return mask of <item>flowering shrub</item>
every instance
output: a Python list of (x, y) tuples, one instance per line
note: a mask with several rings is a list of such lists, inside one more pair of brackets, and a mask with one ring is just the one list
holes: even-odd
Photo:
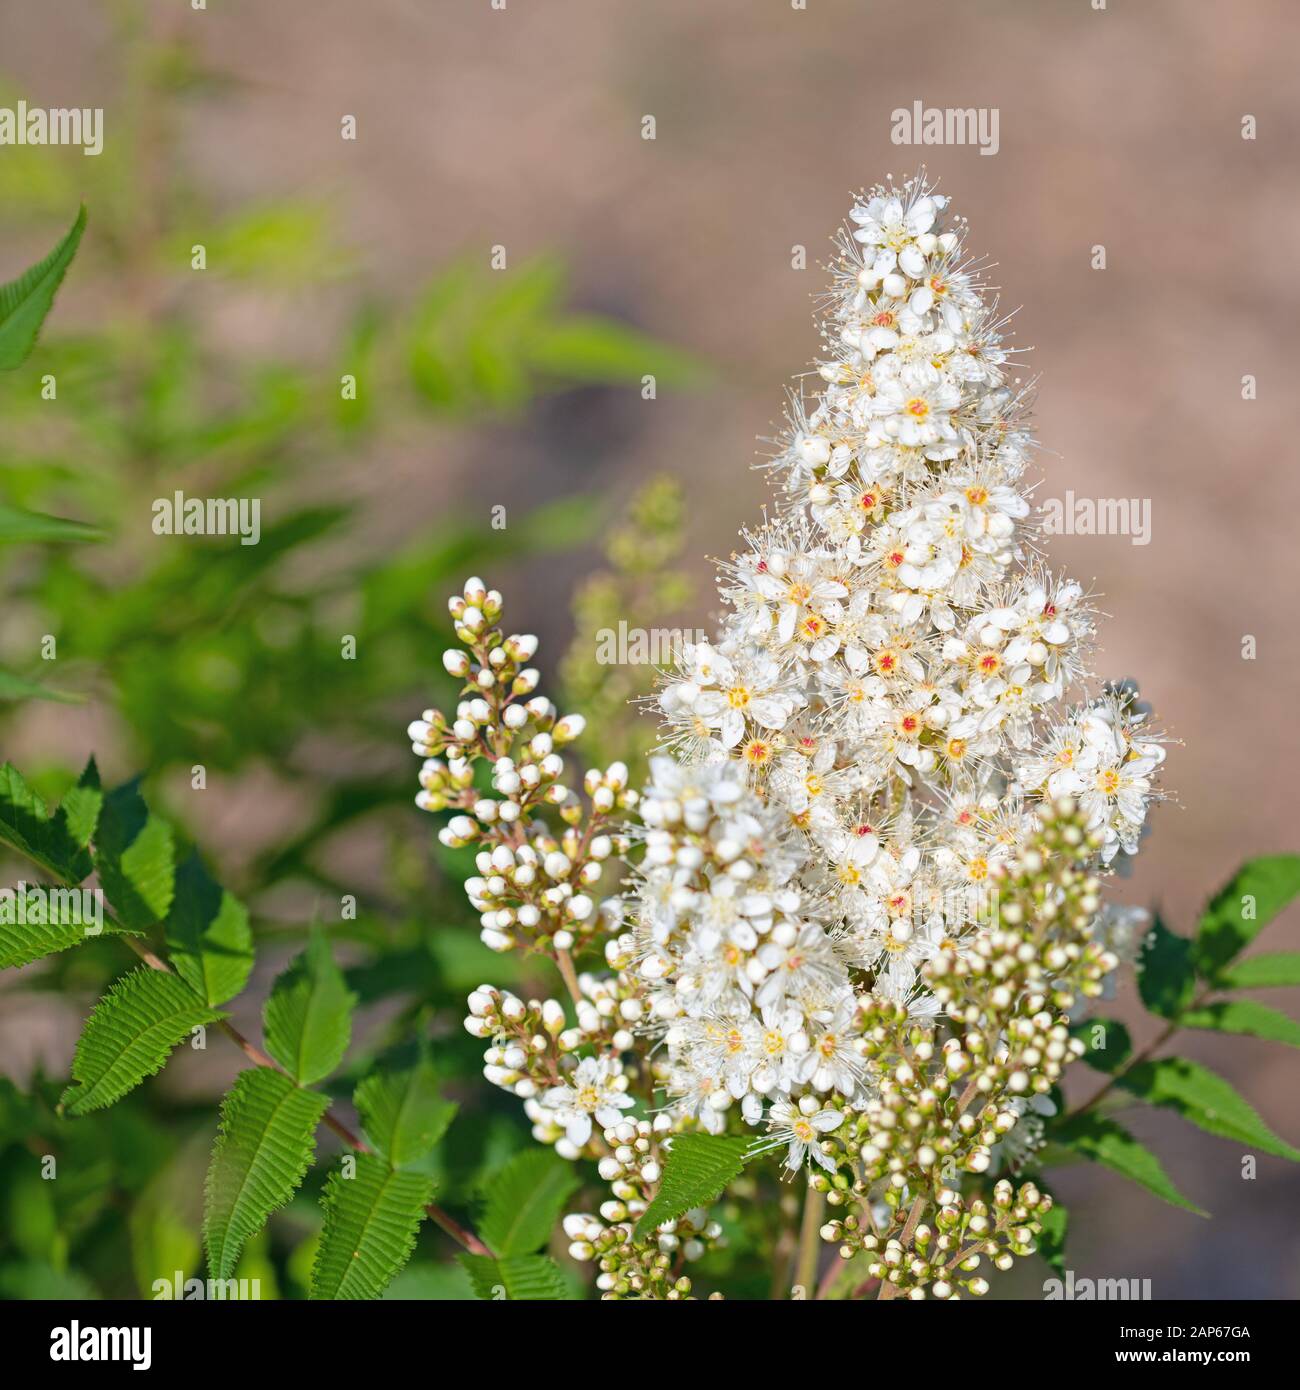
[[(319, 1188), (318, 1228), (293, 1251), (298, 1280), (313, 1298), (378, 1298), (410, 1257), (427, 1220), (458, 1246), (471, 1287), (483, 1298), (570, 1298), (576, 1277), (543, 1249), (559, 1238), (605, 1298), (684, 1298), (703, 1290), (737, 1248), (776, 1296), (947, 1298), (986, 1292), (987, 1274), (1035, 1251), (1060, 1269), (1067, 1222), (1046, 1175), (1063, 1158), (1094, 1160), (1195, 1212), (1158, 1163), (1113, 1117), (1119, 1096), (1165, 1107), (1250, 1151), (1300, 1158), (1225, 1081), (1199, 1064), (1157, 1053), (1180, 1028), (1208, 1028), (1300, 1045), (1300, 1026), (1235, 991), (1300, 983), (1300, 953), (1239, 955), (1300, 889), (1300, 856), (1254, 859), (1211, 902), (1193, 939), (1102, 900), (1104, 884), (1138, 848), (1165, 749), (1133, 687), (1086, 688), (1095, 614), (1084, 592), (1043, 565), (1024, 479), (1029, 450), (1022, 390), (945, 199), (916, 182), (874, 191), (853, 209), (827, 296), (820, 395), (796, 404), (771, 466), (781, 507), (720, 570), (726, 616), (714, 640), (684, 643), (658, 689), (663, 741), (646, 766), (592, 765), (577, 788), (565, 765), (576, 749), (640, 746), (611, 725), (615, 684), (578, 658), (567, 664), (598, 714), (591, 728), (540, 694), (536, 638), (504, 627), (501, 596), (474, 577), (449, 604), (458, 643), (443, 658), (463, 694), (451, 718), (432, 708), (411, 726), (425, 811), (449, 814), (439, 838), (476, 861), (465, 886), (487, 948), (554, 966), (565, 997), (533, 999), (487, 983), (470, 993), (465, 1028), (485, 1044), (485, 1078), (521, 1101), (537, 1145), (481, 1169), (472, 1223), (448, 1209), (446, 1135), (458, 1118), (437, 1053), (400, 1014), (401, 1045), (346, 1063), (364, 970), (344, 975), (319, 929), (269, 988), (259, 1046), (228, 1017), (254, 972), (251, 915), (147, 803), (136, 781), (105, 790), (94, 759), (53, 810), (12, 765), (0, 767), (0, 847), (28, 862), (42, 881), (0, 894), (0, 969), (123, 945), (137, 958), (89, 1013), (58, 1107), (0, 1086), (0, 1129), (17, 1140), (21, 1201), (78, 1204), (104, 1147), (93, 1120), (161, 1069), (174, 1049), (220, 1033), (249, 1061), (224, 1097), (202, 1198), (208, 1298), (245, 1283), (271, 1217), (310, 1181)], [(583, 608), (616, 621), (622, 594), (643, 608), (682, 597), (652, 557), (624, 555), (648, 535), (660, 560), (672, 554), (678, 505), (671, 490), (648, 495)], [(0, 294), (0, 368), (22, 364), (79, 242), (81, 218), (57, 250)], [(1092, 1012), (1127, 963), (1160, 1031), (1138, 1051), (1122, 1025)], [(6, 507), (0, 541), (85, 540), (79, 524)], [(1107, 1078), (1087, 1102), (1066, 1113), (1061, 1077), (1079, 1059)], [(198, 1264), (198, 1236), (153, 1285), (157, 1297), (191, 1296), (175, 1267)], [(802, 1186), (803, 1220), (796, 1239), (783, 1201), (762, 1202), (779, 1178)], [(130, 1221), (151, 1276), (150, 1226), (169, 1196)], [(322, 1126), (343, 1148), (309, 1180)], [(346, 1078), (359, 1124), (338, 1116), (334, 1094)], [(74, 1181), (47, 1195), (62, 1162)]]
[[(595, 1159), (609, 1197), (563, 1219), (571, 1257), (598, 1264), (597, 1286), (607, 1297), (680, 1298), (695, 1288), (685, 1269), (725, 1236), (707, 1207), (745, 1167), (774, 1152), (787, 1175), (809, 1174), (797, 1283), (804, 1292), (820, 1277), (816, 1235), (839, 1250), (821, 1282), (828, 1293), (849, 1261), (856, 1285), (883, 1298), (983, 1294), (988, 1264), (1002, 1270), (1064, 1231), (1052, 1198), (1032, 1174), (1067, 1064), (1084, 1056), (1116, 1070), (1125, 1059), (1080, 1037), (1076, 1021), (1148, 935), (1146, 913), (1102, 904), (1103, 880), (1138, 850), (1166, 747), (1131, 685), (1086, 690), (1095, 611), (1081, 587), (1045, 567), (1024, 479), (1031, 451), (1024, 389), (948, 201), (919, 179), (866, 194), (850, 212), (824, 305), (819, 395), (796, 401), (770, 467), (781, 507), (719, 570), (726, 616), (713, 641), (684, 644), (657, 697), (665, 734), (642, 787), (622, 761), (586, 772), (581, 796), (566, 782), (563, 750), (585, 727), (538, 692), (537, 639), (502, 626), (502, 596), (473, 577), (449, 603), (458, 642), (443, 662), (466, 689), (452, 719), (433, 709), (410, 726), (426, 811), (452, 811), (441, 842), (475, 849), (477, 872), (465, 885), (488, 947), (550, 957), (569, 997), (526, 1001), (486, 983), (470, 995), (466, 1029), (486, 1042), (485, 1077), (522, 1100), (537, 1140), (568, 1160)], [(1065, 1119), (1056, 1137), (1180, 1200), (1153, 1159), (1112, 1122), (1086, 1110)], [(511, 1289), (503, 1263), (477, 1256), (479, 1287)], [(1282, 858), (1261, 871), (1296, 891), (1296, 861)]]

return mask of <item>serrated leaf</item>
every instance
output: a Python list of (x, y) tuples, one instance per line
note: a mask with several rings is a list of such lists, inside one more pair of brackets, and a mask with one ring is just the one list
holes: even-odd
[(103, 801), (103, 796), (96, 762), (92, 755), (77, 784), (64, 795), (59, 808), (70, 833), (77, 844), (84, 848), (88, 847), (96, 831)]
[(82, 888), (44, 888), (38, 897), (32, 898), (25, 887), (22, 894), (28, 901), (20, 904), (17, 888), (0, 890), (0, 968), (17, 967), (97, 938), (104, 924), (87, 917)]
[(458, 1259), (467, 1270), (479, 1298), (488, 1301), (556, 1301), (571, 1299), (571, 1293), (559, 1267), (550, 1257), (538, 1254), (516, 1255), (499, 1259), (462, 1253)]
[(346, 1179), (340, 1169), (331, 1173), (321, 1200), (325, 1211), (324, 1228), (312, 1272), (310, 1297), (314, 1299), (376, 1299), (411, 1256), (419, 1224), (432, 1194), (432, 1180), (422, 1174), (397, 1171), (375, 1154), (358, 1154), (354, 1176)]
[(1300, 952), (1279, 952), (1260, 955), (1235, 962), (1219, 974), (1218, 981), (1221, 987), (1226, 989), (1280, 987), (1300, 985)]
[(58, 811), (51, 817), (43, 801), (30, 789), (16, 768), (6, 762), (0, 769), (0, 841), (36, 863), (53, 877), (67, 884), (78, 884), (92, 871), (91, 857), (70, 830), (67, 816)]
[(1300, 856), (1291, 853), (1260, 858), (1247, 862), (1227, 885), (1213, 898), (1200, 922), (1194, 949), (1194, 959), (1197, 970), (1207, 979), (1215, 980), (1219, 971), (1253, 940), (1260, 930), (1300, 892)]
[(1054, 1141), (1095, 1162), (1100, 1163), (1143, 1186), (1163, 1200), (1202, 1216), (1208, 1215), (1183, 1196), (1172, 1183), (1156, 1156), (1113, 1120), (1099, 1115), (1085, 1113), (1066, 1120), (1051, 1132)]
[(330, 1074), (342, 1058), (350, 1042), (352, 1009), (355, 1001), (331, 955), (326, 937), (318, 930), (313, 930), (307, 948), (276, 981), (264, 1010), (264, 1030), (267, 1052), (303, 1085), (311, 1084)]
[(1079, 1021), (1071, 1027), (1071, 1034), (1084, 1042), (1086, 1050), (1081, 1060), (1098, 1070), (1107, 1073), (1113, 1073), (1131, 1056), (1132, 1046), (1129, 1031), (1123, 1023), (1116, 1020), (1093, 1017)]
[(254, 961), (252, 934), (245, 906), (211, 879), (194, 853), (180, 867), (175, 876), (175, 894), (166, 925), (166, 938), (172, 964), (184, 980), (210, 1005), (220, 1005), (238, 994), (246, 983)]
[(174, 837), (170, 825), (150, 812), (139, 792), (138, 778), (114, 790), (103, 799), (94, 841), (95, 866), (106, 896), (122, 925), (140, 932), (167, 918), (174, 892)]
[(1207, 1132), (1299, 1162), (1300, 1152), (1273, 1133), (1254, 1109), (1226, 1080), (1197, 1063), (1180, 1058), (1166, 1058), (1139, 1064), (1120, 1076), (1117, 1083), (1148, 1103), (1172, 1109)]
[(74, 223), (57, 246), (41, 261), (31, 267), (16, 279), (0, 286), (0, 370), (12, 370), (20, 366), (33, 349), (41, 326), (52, 305), (55, 294), (77, 250), (87, 219), (86, 209), (83, 204)]
[(353, 1098), (369, 1143), (397, 1169), (423, 1160), (440, 1140), (458, 1109), (457, 1105), (438, 1095), (436, 1072), (423, 1058), (414, 1068), (396, 1073), (376, 1073), (364, 1079), (356, 1088)]
[(1300, 1024), (1279, 1011), (1252, 1001), (1230, 1001), (1210, 1004), (1198, 1009), (1184, 1013), (1180, 1021), (1183, 1026), (1215, 1030), (1227, 1033), (1250, 1036), (1300, 1047)]
[(488, 1180), (488, 1193), (480, 1228), (483, 1240), (499, 1257), (532, 1253), (546, 1243), (567, 1201), (580, 1183), (572, 1165), (546, 1149), (529, 1149), (518, 1154)]
[(175, 1045), (195, 1027), (215, 1022), (221, 1015), (201, 1001), (184, 981), (172, 974), (142, 966), (117, 981), (91, 1013), (78, 1043), (72, 1066), (73, 1081), (60, 1100), (69, 1115), (81, 1115), (113, 1103), (162, 1067)]
[(102, 539), (105, 533), (97, 527), (81, 522), (46, 515), (0, 504), (0, 544), (71, 542), (86, 542)]
[(211, 1277), (230, 1278), (246, 1242), (262, 1229), (272, 1212), (286, 1204), (301, 1182), (314, 1154), (314, 1133), (328, 1105), (328, 1097), (296, 1087), (291, 1079), (270, 1068), (256, 1067), (242, 1072), (222, 1103), (220, 1131), (211, 1158), (205, 1188), (204, 1243)]
[(1144, 941), (1138, 959), (1138, 985), (1142, 1000), (1151, 1011), (1167, 1019), (1175, 1018), (1191, 999), (1195, 988), (1195, 974), (1191, 959), (1191, 941), (1170, 931), (1157, 916), (1150, 932)]
[(712, 1202), (742, 1170), (751, 1143), (749, 1139), (698, 1134), (684, 1134), (675, 1137), (668, 1151), (658, 1192), (639, 1220), (635, 1232), (637, 1238), (644, 1238), (662, 1224), (675, 1219), (687, 1211)]

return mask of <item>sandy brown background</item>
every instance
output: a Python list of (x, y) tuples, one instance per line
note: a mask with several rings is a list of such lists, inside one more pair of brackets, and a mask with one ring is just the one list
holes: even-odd
[[(497, 12), (484, 0), (212, 0), (204, 14), (177, 0), (155, 6), (158, 20), (199, 36), (208, 61), (241, 79), (236, 89), (200, 106), (183, 135), (191, 170), (221, 204), (299, 189), (330, 198), (369, 279), (397, 287), (457, 254), (505, 243), (512, 258), (555, 248), (572, 263), (577, 304), (619, 316), (718, 364), (710, 390), (642, 403), (633, 392), (587, 391), (553, 401), (523, 429), (448, 431), (439, 448), (362, 460), (380, 531), (447, 506), (479, 510), (595, 486), (620, 497), (649, 472), (665, 468), (690, 481), (692, 523), (688, 546), (700, 576), (763, 505), (767, 484), (747, 467), (817, 342), (809, 315), (829, 237), (859, 186), (925, 162), (972, 224), (971, 248), (988, 252), (1041, 386), (1037, 414), (1045, 477), (1039, 495), (1150, 498), (1153, 539), (1058, 537), (1052, 559), (1106, 595), (1101, 675), (1136, 675), (1178, 739), (1167, 768), (1180, 803), (1162, 809), (1125, 899), (1159, 903), (1184, 931), (1204, 896), (1247, 854), (1300, 847), (1296, 794), (1300, 476), (1296, 464), (1295, 350), (1299, 313), (1296, 60), (1300, 10), (1287, 0), (1114, 0), (1100, 13), (1086, 0), (811, 0), (802, 12), (783, 0), (515, 0)], [(1134, 1112), (1131, 1126), (1159, 1150), (1179, 1187), (1216, 1213), (1206, 1224), (1100, 1171), (1068, 1170), (1058, 1185), (1076, 1211), (1070, 1262), (1081, 1277), (1151, 1277), (1155, 1295), (1294, 1297), (1300, 1293), (1300, 1182), (1284, 1162), (1261, 1155), (1257, 1181), (1241, 1181), (1239, 1149), (1158, 1113)], [(112, 106), (117, 76), (106, 60), (107, 4), (0, 2), (3, 72), (35, 101)], [(1263, 1042), (1198, 1036), (1181, 1048), (1237, 1080), (1286, 1139), (1300, 1142), (1295, 1053)], [(999, 108), (1001, 151), (891, 146), (889, 112), (917, 101)], [(512, 608), (520, 624), (563, 638), (568, 589), (588, 555), (513, 579)], [(313, 325), (270, 304), (214, 307), (213, 331), (240, 340), (310, 343)], [(1295, 912), (1268, 934), (1273, 949), (1300, 944)], [(69, 283), (68, 313), (93, 313), (90, 294)], [(358, 116), (358, 144), (338, 139), (342, 113)], [(1036, 1298), (1036, 1274), (1000, 1287)], [(313, 311), (329, 319), (346, 309), (346, 292)], [(1240, 378), (1257, 375), (1259, 400), (1242, 402)], [(793, 245), (808, 246), (810, 269), (790, 269)], [(1258, 140), (1240, 139), (1242, 115), (1258, 118)], [(1089, 268), (1095, 243), (1106, 245), (1108, 270)], [(657, 140), (639, 138), (644, 114), (656, 116)], [(1258, 639), (1257, 660), (1240, 657), (1245, 634)]]

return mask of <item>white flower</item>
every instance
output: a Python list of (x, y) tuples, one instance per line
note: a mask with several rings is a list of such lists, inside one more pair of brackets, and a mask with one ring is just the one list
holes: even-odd
[(622, 1111), (631, 1107), (634, 1102), (626, 1093), (626, 1080), (617, 1061), (608, 1057), (586, 1057), (579, 1062), (568, 1083), (553, 1087), (541, 1097), (541, 1104), (563, 1128), (569, 1142), (579, 1148), (586, 1144), (592, 1133), (593, 1120), (607, 1128), (619, 1122)]
[(821, 1137), (842, 1125), (844, 1114), (835, 1109), (813, 1107), (811, 1113), (807, 1113), (798, 1105), (785, 1100), (779, 1100), (771, 1106), (767, 1117), (771, 1135), (763, 1147), (776, 1147), (788, 1145), (785, 1167), (794, 1173), (802, 1168), (809, 1156), (818, 1164), (833, 1173), (837, 1166), (821, 1149)]

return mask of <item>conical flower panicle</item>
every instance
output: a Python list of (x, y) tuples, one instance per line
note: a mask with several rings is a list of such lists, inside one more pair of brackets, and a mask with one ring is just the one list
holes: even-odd
[[(1024, 477), (1032, 443), (999, 318), (943, 199), (919, 179), (862, 196), (838, 240), (815, 395), (797, 399), (770, 467), (781, 494), (777, 519), (742, 534), (743, 549), (719, 568), (726, 617), (714, 640), (685, 646), (659, 692), (665, 735), (646, 787), (621, 761), (587, 772), (582, 797), (566, 783), (564, 750), (584, 729), (538, 692), (537, 637), (503, 628), (501, 596), (473, 577), (449, 603), (458, 642), (443, 663), (464, 688), (453, 719), (431, 709), (410, 726), (425, 810), (454, 812), (439, 836), (449, 848), (475, 847), (477, 871), (465, 884), (489, 948), (545, 955), (557, 965), (568, 999), (525, 1000), (486, 984), (471, 993), (465, 1028), (486, 1043), (484, 1076), (523, 1101), (537, 1139), (568, 1159), (595, 1158), (612, 1198), (563, 1222), (574, 1258), (598, 1261), (605, 1296), (681, 1298), (692, 1286), (673, 1261), (697, 1259), (722, 1232), (701, 1208), (642, 1233), (638, 1223), (662, 1190), (674, 1135), (766, 1127), (754, 1150), (781, 1149), (787, 1171), (810, 1167), (813, 1185), (855, 1192), (871, 1216), (834, 1218), (821, 1231), (846, 1257), (864, 1250), (886, 1296), (987, 1289), (961, 1252), (973, 1238), (1000, 1269), (1027, 1252), (1051, 1200), (1029, 1183), (962, 1195), (962, 1174), (1015, 1173), (1040, 1141), (1052, 1089), (1083, 1047), (1067, 1027), (1074, 1004), (1095, 995), (1144, 934), (1137, 912), (1102, 908), (1098, 874), (1137, 847), (1164, 747), (1130, 686), (1083, 689), (1095, 615), (1080, 586), (1047, 569)], [(625, 891), (597, 898), (607, 867), (624, 862)], [(601, 950), (608, 970), (577, 969)], [(489, 792), (474, 764), (491, 763)]]
[[(1162, 749), (1132, 691), (1118, 689), (1067, 707), (1085, 675), (1095, 615), (1079, 584), (1053, 576), (1040, 555), (1025, 475), (1033, 440), (998, 313), (964, 249), (965, 223), (947, 218), (948, 201), (919, 178), (862, 196), (838, 238), (814, 397), (797, 399), (770, 468), (783, 500), (780, 519), (742, 535), (746, 548), (721, 567), (719, 590), (729, 613), (713, 641), (687, 646), (660, 694), (668, 747), (686, 767), (656, 766), (654, 791), (700, 776), (745, 787), (709, 834), (725, 844), (724, 864), (698, 870), (669, 857), (645, 863), (638, 941), (667, 1033), (672, 1080), (705, 1127), (722, 1128), (722, 1116), (695, 1111), (700, 1089), (720, 1075), (727, 1085), (709, 1101), (721, 1111), (735, 1101), (752, 1122), (778, 1097), (839, 1093), (860, 1102), (864, 1068), (841, 1063), (850, 1002), (873, 996), (927, 1019), (939, 1008), (920, 971), (945, 944), (965, 952), (996, 919), (1000, 870), (1024, 851), (1043, 801), (1077, 797), (1104, 861), (1136, 850)], [(775, 876), (745, 855), (735, 821), (762, 807), (767, 842), (802, 846), (799, 871)]]

